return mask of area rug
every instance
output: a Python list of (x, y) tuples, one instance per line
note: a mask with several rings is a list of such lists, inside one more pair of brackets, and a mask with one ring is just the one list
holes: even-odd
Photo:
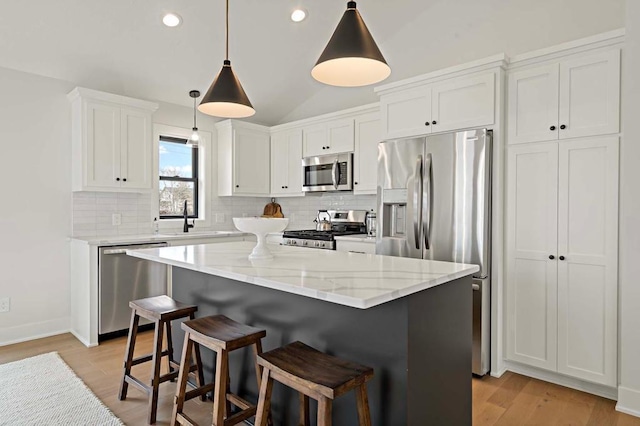
[(49, 353), (6, 364), (0, 365), (0, 425), (102, 425), (113, 426), (123, 424), (91, 391), (61, 358), (56, 352)]

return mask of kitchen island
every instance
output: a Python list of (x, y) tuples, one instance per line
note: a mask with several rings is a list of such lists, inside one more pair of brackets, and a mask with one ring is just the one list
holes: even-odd
[[(324, 352), (373, 367), (376, 374), (368, 386), (373, 425), (471, 425), (471, 360), (472, 290), (471, 275), (478, 270), (477, 266), (403, 258), (277, 246), (270, 246), (275, 258), (268, 261), (249, 261), (247, 257), (255, 244), (248, 242), (237, 242), (128, 251), (129, 255), (173, 266), (172, 295), (176, 300), (199, 305), (198, 317), (222, 313), (238, 321), (268, 330), (263, 345), (265, 351), (299, 340)], [(231, 389), (250, 400), (257, 401), (258, 392), (249, 351), (241, 350), (230, 353)], [(297, 425), (297, 393), (277, 384), (272, 395), (274, 423), (280, 425)], [(335, 401), (333, 412), (334, 425), (348, 425), (356, 423), (355, 395), (345, 395)], [(211, 375), (212, 357), (204, 352), (206, 373)], [(183, 334), (179, 327), (173, 327), (174, 342), (182, 342)], [(182, 347), (175, 345), (177, 359)]]

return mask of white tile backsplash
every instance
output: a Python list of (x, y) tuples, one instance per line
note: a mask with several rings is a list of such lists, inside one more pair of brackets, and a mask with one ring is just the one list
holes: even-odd
[[(151, 212), (151, 194), (84, 192), (73, 192), (73, 236), (80, 237), (149, 234), (153, 232), (153, 219), (158, 214)], [(375, 209), (376, 195), (323, 194), (289, 198), (277, 198), (276, 200), (281, 206), (285, 216), (290, 218), (289, 229), (312, 229), (314, 225), (313, 221), (319, 209), (355, 209), (368, 210)], [(266, 204), (270, 202), (270, 198), (238, 197), (215, 197), (212, 201), (210, 230), (234, 230), (232, 218), (237, 217), (261, 215)], [(122, 224), (118, 226), (112, 225), (112, 213), (121, 213)], [(216, 222), (216, 213), (225, 216), (221, 223)]]

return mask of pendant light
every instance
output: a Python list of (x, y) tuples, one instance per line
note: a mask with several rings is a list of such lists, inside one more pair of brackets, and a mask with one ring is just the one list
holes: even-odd
[(229, 59), (229, 0), (226, 0), (226, 54), (222, 69), (215, 78), (200, 104), (198, 110), (205, 114), (225, 118), (244, 118), (254, 115), (255, 111), (244, 90), (240, 82), (231, 68), (231, 63)]
[(312, 70), (312, 75), (316, 80), (329, 85), (347, 87), (365, 86), (379, 82), (387, 78), (391, 74), (391, 70), (379, 49), (356, 7), (356, 1), (348, 1), (347, 9), (323, 52)]
[(197, 110), (196, 107), (196, 99), (201, 96), (199, 90), (193, 90), (189, 92), (189, 96), (193, 98), (194, 102), (194, 109), (193, 107), (194, 115), (194, 123), (192, 128), (193, 132), (190, 137), (186, 145), (194, 148), (198, 148), (200, 140), (200, 137), (197, 126), (196, 115)]

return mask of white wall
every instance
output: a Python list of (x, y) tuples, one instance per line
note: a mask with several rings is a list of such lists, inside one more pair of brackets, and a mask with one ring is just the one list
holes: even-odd
[[(531, 51), (623, 27), (625, 0), (438, 0), (390, 37), (380, 43), (380, 47), (392, 69), (392, 75), (385, 83), (391, 82), (472, 61), (503, 52), (510, 56)], [(281, 123), (377, 101), (372, 88), (335, 88), (327, 86), (283, 117)], [(366, 3), (359, 6), (366, 18)], [(377, 28), (370, 28), (375, 37)]]
[(628, 0), (626, 7), (626, 44), (623, 65), (623, 139), (621, 148), (620, 223), (620, 262), (619, 266), (620, 288), (620, 345), (621, 349), (620, 380), (618, 410), (640, 416), (640, 238), (640, 167), (640, 136), (638, 132), (638, 117), (640, 117), (640, 2), (636, 0)]
[(2, 195), (0, 207), (0, 297), (11, 297), (11, 312), (0, 314), (0, 344), (69, 329), (69, 252), (67, 239), (71, 232), (70, 109), (66, 95), (74, 86), (64, 82), (0, 68), (0, 170), (2, 174)]

